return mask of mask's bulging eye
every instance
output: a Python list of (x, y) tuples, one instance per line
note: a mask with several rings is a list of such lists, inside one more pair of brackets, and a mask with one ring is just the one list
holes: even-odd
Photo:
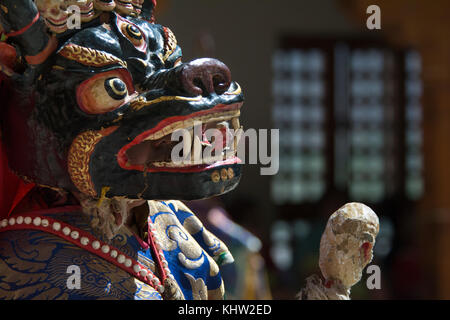
[(126, 85), (121, 79), (117, 78), (108, 78), (107, 80), (106, 78), (104, 85), (107, 92), (114, 100), (123, 100), (128, 94), (127, 86)]
[(125, 36), (137, 47), (141, 46), (143, 43), (143, 36), (140, 30), (135, 26), (131, 24), (125, 24), (122, 24), (122, 31)]
[(113, 71), (99, 74), (83, 82), (77, 89), (77, 98), (79, 106), (84, 112), (91, 114), (100, 114), (112, 111), (120, 107), (130, 101), (133, 96), (134, 88), (130, 77), (126, 72)]

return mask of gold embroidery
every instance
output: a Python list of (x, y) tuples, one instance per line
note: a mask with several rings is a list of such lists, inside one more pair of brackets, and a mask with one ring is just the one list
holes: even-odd
[(80, 46), (75, 44), (70, 43), (62, 48), (58, 53), (67, 59), (72, 60), (87, 66), (100, 67), (107, 66), (105, 65), (119, 64), (125, 68), (127, 68), (127, 63), (124, 61), (110, 54), (97, 50)]
[(218, 265), (217, 264), (210, 256), (211, 255), (207, 255), (207, 258), (209, 262), (210, 267), (210, 271), (209, 275), (212, 277), (214, 277), (218, 275), (220, 270)]
[[(194, 270), (200, 270), (201, 267), (209, 264), (209, 268), (205, 270), (211, 278), (219, 275), (219, 267), (216, 259), (220, 260), (223, 255), (231, 256), (226, 245), (211, 233), (205, 229), (201, 221), (195, 215), (186, 217), (182, 224), (175, 213), (181, 211), (193, 213), (183, 202), (175, 200), (163, 202), (162, 201), (148, 201), (149, 207), (149, 214), (154, 222), (153, 225), (159, 238), (161, 249), (170, 254), (174, 255), (182, 266), (187, 269)], [(224, 289), (223, 280), (219, 288), (212, 290), (208, 290), (208, 286), (204, 279), (200, 278), (196, 278), (192, 274), (184, 273), (191, 285), (194, 299), (223, 299)], [(193, 235), (197, 235), (200, 231), (202, 239), (207, 247), (213, 251), (212, 256), (194, 239)], [(181, 252), (175, 252), (177, 248)]]
[(195, 278), (191, 275), (187, 273), (185, 273), (185, 275), (188, 279), (190, 283), (192, 289), (193, 299), (196, 300), (207, 300), (208, 298), (208, 291), (203, 279), (199, 278)]
[(223, 300), (225, 291), (225, 289), (223, 281), (222, 281), (220, 287), (214, 290), (208, 290), (208, 299), (211, 300)]
[(211, 233), (207, 230), (205, 229), (203, 232), (202, 236), (205, 243), (213, 253), (215, 257), (219, 255), (223, 252), (227, 252), (228, 250), (224, 243), (223, 243)]
[(191, 235), (193, 235), (202, 230), (203, 226), (203, 225), (199, 219), (195, 216), (194, 215), (185, 219), (183, 226)]
[(89, 299), (113, 299), (122, 300), (132, 298), (154, 300), (160, 300), (160, 295), (152, 287), (130, 276), (124, 271), (103, 259), (93, 255), (61, 239), (49, 234), (31, 232), (9, 232), (8, 237), (0, 236), (0, 245), (4, 259), (0, 259), (0, 273), (2, 277), (0, 284), (0, 299), (5, 300), (18, 299), (57, 300), (70, 298), (71, 292), (67, 288), (67, 266), (75, 264), (80, 267), (83, 278), (81, 287), (76, 293)]
[(195, 269), (200, 267), (204, 262), (203, 250), (200, 246), (183, 227), (175, 215), (169, 211), (170, 207), (164, 206), (166, 207), (159, 212), (168, 212), (167, 214), (163, 213), (158, 215), (155, 219), (154, 226), (160, 236), (160, 242), (161, 248), (165, 251), (172, 251), (179, 248), (181, 252), (177, 254), (178, 259), (183, 266), (189, 269)]
[(188, 259), (181, 251), (179, 254), (178, 252), (178, 259), (183, 266), (189, 269), (198, 269), (203, 265), (204, 261), (204, 256), (199, 256), (201, 257), (197, 260)]
[(150, 216), (153, 216), (160, 212), (168, 212), (169, 208), (162, 203), (158, 201), (150, 200), (148, 203), (150, 212), (149, 213)]
[(100, 140), (114, 131), (118, 127), (112, 127), (102, 131), (87, 131), (77, 136), (73, 142), (69, 150), (68, 161), (68, 170), (72, 181), (77, 188), (82, 192), (93, 197), (97, 196), (89, 171), (89, 167), (90, 157), (95, 147)]

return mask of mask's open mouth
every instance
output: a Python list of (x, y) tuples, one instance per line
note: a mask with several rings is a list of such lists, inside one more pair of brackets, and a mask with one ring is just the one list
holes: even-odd
[[(141, 134), (119, 151), (118, 156), (118, 163), (123, 169), (153, 172), (165, 171), (174, 172), (190, 172), (205, 171), (217, 166), (228, 165), (241, 162), (237, 156), (237, 149), (240, 133), (242, 132), (239, 120), (241, 103), (230, 105), (220, 105), (208, 110), (202, 111), (186, 116), (170, 117), (159, 123), (156, 127)], [(182, 129), (183, 134), (178, 141), (172, 141), (172, 134)], [(177, 153), (178, 158), (173, 160), (172, 153), (176, 146), (185, 153)]]

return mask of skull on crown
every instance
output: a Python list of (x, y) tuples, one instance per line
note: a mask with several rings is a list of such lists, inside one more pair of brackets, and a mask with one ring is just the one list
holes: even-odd
[(60, 33), (64, 33), (68, 28), (67, 23), (69, 15), (67, 9), (67, 5), (64, 0), (36, 0), (36, 5), (40, 13), (45, 20), (46, 24), (52, 32), (59, 34)]

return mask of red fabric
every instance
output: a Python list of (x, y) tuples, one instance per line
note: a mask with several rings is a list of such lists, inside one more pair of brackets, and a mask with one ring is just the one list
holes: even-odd
[(12, 172), (9, 168), (7, 159), (4, 147), (2, 142), (0, 139), (0, 218), (2, 219), (9, 216), (13, 210), (24, 198), (35, 185), (31, 183), (26, 183)]

